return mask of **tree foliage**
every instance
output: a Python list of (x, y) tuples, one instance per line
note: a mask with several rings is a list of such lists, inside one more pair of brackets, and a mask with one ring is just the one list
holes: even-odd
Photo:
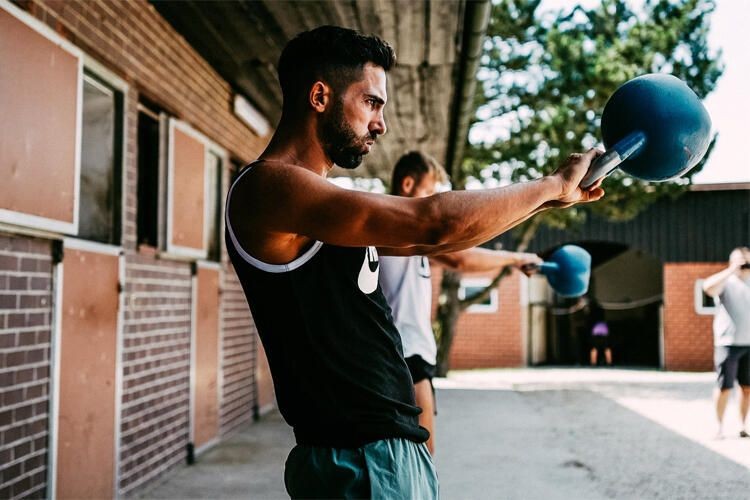
[[(604, 0), (591, 10), (577, 6), (562, 11), (542, 13), (539, 0), (502, 0), (494, 4), (479, 76), (482, 90), (476, 96), (477, 111), (472, 135), (476, 138), (481, 130), (501, 129), (496, 139), (469, 144), (461, 173), (481, 178), (505, 176), (514, 182), (532, 179), (548, 173), (571, 153), (587, 149), (599, 143), (599, 125), (601, 113), (609, 96), (624, 82), (639, 75), (655, 72), (671, 73), (683, 80), (702, 98), (713, 89), (722, 71), (719, 54), (709, 50), (707, 39), (714, 2), (709, 0), (650, 0), (635, 8), (621, 0)], [(581, 220), (587, 209), (613, 220), (632, 218), (660, 195), (680, 193), (704, 164), (699, 164), (681, 180), (664, 183), (645, 183), (617, 171), (604, 183), (608, 195), (601, 202), (582, 208), (544, 213), (542, 223), (562, 227)]]

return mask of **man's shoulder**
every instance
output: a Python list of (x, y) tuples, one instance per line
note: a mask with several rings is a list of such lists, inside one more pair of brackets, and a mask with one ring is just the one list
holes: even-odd
[(236, 198), (241, 198), (245, 208), (249, 204), (262, 211), (264, 204), (276, 208), (283, 204), (283, 200), (303, 197), (318, 189), (326, 180), (302, 166), (279, 161), (259, 159), (249, 164), (237, 175), (230, 188), (232, 196), (230, 200), (230, 209), (237, 204)]
[(305, 175), (305, 172), (310, 173), (307, 169), (302, 166), (274, 160), (263, 159), (259, 159), (250, 163), (240, 170), (234, 182), (237, 187), (252, 185), (260, 182), (278, 180), (288, 176)]
[(296, 259), (313, 243), (311, 238), (294, 231), (289, 222), (296, 212), (293, 207), (297, 201), (311, 195), (315, 188), (309, 177), (318, 177), (304, 167), (277, 161), (261, 159), (251, 163), (242, 170), (232, 184), (227, 203), (227, 230), (245, 252), (263, 262), (272, 263), (287, 263)]

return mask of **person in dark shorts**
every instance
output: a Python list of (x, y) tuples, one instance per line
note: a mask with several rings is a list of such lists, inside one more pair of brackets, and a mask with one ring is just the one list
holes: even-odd
[(430, 433), (420, 425), (412, 382), (403, 354), (401, 339), (379, 284), (379, 255), (428, 255), (463, 250), (493, 238), (540, 211), (598, 200), (605, 192), (597, 185), (584, 191), (579, 184), (599, 152), (594, 150), (572, 156), (552, 174), (526, 183), (483, 191), (443, 193), (419, 200), (343, 189), (325, 179), (334, 165), (355, 169), (386, 129), (383, 113), (387, 100), (386, 72), (395, 65), (395, 53), (385, 41), (344, 28), (325, 26), (298, 35), (283, 48), (278, 69), (283, 98), (282, 115), (270, 143), (258, 159), (238, 174), (227, 195), (225, 240), (231, 262), (241, 284), (269, 362), (279, 410), (293, 430), (297, 443), (287, 459), (284, 477), (287, 491), (293, 498), (391, 498), (432, 499), (438, 496), (437, 476), (425, 443)]
[(600, 354), (603, 354), (607, 366), (612, 366), (612, 353), (610, 343), (610, 336), (608, 324), (604, 321), (597, 321), (593, 326), (591, 330), (591, 337), (590, 364), (593, 366), (598, 366), (599, 360), (601, 359)]
[[(401, 336), (405, 359), (414, 384), (416, 405), (422, 409), (419, 419), (420, 425), (431, 433), (427, 445), (431, 455), (435, 450), (434, 417), (437, 413), (432, 380), (436, 372), (437, 347), (431, 323), (432, 301), (431, 263), (462, 272), (498, 271), (506, 266), (529, 269), (543, 261), (538, 255), (476, 248), (453, 253), (434, 255), (429, 259), (424, 256), (386, 256), (381, 258), (381, 286), (391, 309), (396, 326)], [(420, 151), (413, 151), (403, 155), (394, 166), (391, 182), (391, 193), (397, 196), (420, 198), (434, 195), (439, 184), (446, 180), (445, 170), (435, 159)]]
[(741, 424), (740, 437), (750, 437), (745, 426), (750, 400), (750, 248), (740, 246), (731, 252), (727, 268), (705, 279), (703, 285), (704, 292), (715, 299), (718, 308), (713, 323), (715, 352), (714, 357), (717, 374), (718, 389), (716, 397), (716, 410), (718, 422), (718, 438), (723, 437), (723, 418), (731, 391), (737, 380), (741, 391), (740, 412)]

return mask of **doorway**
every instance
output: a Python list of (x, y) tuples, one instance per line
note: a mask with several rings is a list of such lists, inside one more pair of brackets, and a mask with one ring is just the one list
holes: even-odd
[[(588, 366), (591, 361), (590, 352), (594, 344), (601, 344), (600, 339), (592, 337), (592, 328), (597, 321), (606, 322), (608, 333), (605, 344), (611, 349), (612, 366), (643, 367), (656, 368), (660, 366), (660, 310), (662, 302), (662, 262), (645, 252), (621, 244), (609, 242), (574, 242), (592, 254), (592, 271), (588, 293), (582, 298), (563, 298), (550, 291), (544, 309), (544, 335), (532, 336), (530, 352), (536, 353), (530, 364), (548, 365)], [(596, 364), (604, 365), (604, 354), (601, 348)], [(532, 321), (538, 321), (539, 313), (531, 315)], [(542, 255), (553, 252), (557, 247)], [(531, 330), (536, 329), (532, 323)]]

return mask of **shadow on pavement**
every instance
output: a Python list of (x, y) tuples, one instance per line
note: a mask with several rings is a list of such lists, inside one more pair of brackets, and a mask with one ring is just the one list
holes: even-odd
[(279, 414), (274, 412), (262, 417), (260, 421), (246, 426), (197, 458), (195, 465), (181, 467), (168, 474), (164, 481), (143, 492), (140, 498), (162, 499), (288, 499), (283, 483), (283, 466), (289, 452), (294, 445), (294, 439), (291, 431)]

